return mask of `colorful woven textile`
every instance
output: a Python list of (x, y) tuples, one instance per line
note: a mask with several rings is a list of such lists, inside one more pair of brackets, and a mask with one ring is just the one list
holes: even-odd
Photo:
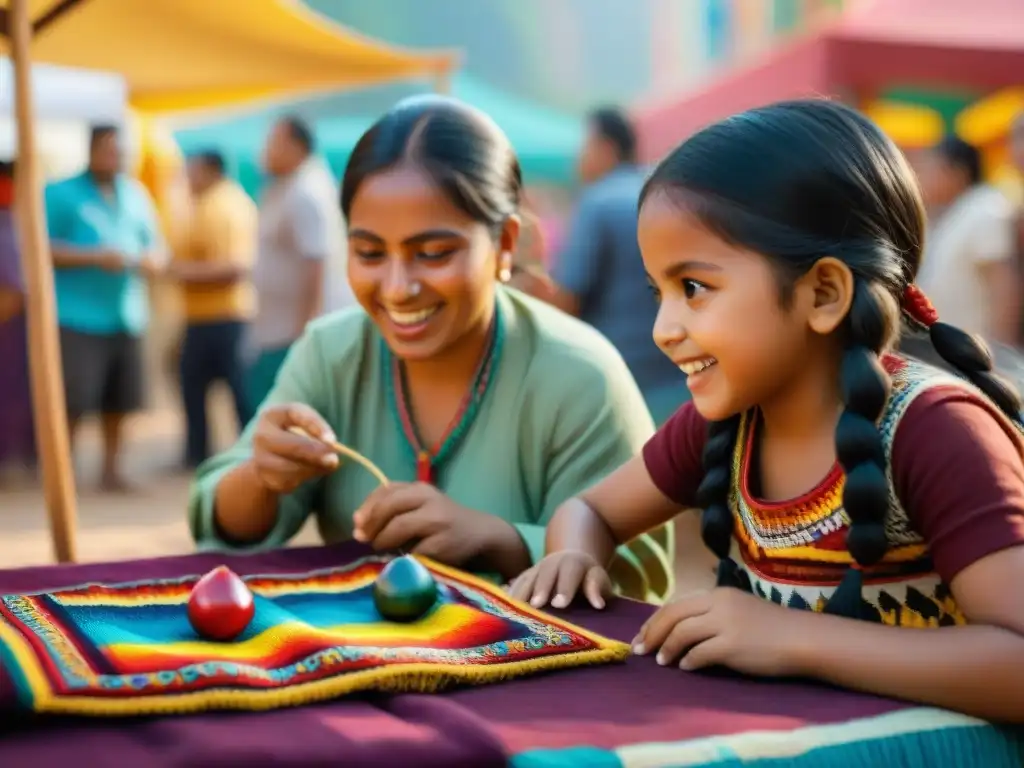
[(606, 639), (509, 599), (499, 588), (456, 570), (423, 559), (440, 585), (438, 604), (425, 618), (407, 625), (382, 621), (372, 602), (372, 585), (388, 558), (367, 556), (346, 566), (298, 574), (244, 577), (256, 597), (256, 617), (241, 636), (228, 644), (200, 639), (188, 620), (186, 608), (191, 589), (201, 574), (180, 579), (107, 585), (88, 584), (59, 592), (0, 597), (0, 660), (17, 689), (19, 706), (38, 712), (109, 716), (192, 712), (211, 709), (265, 709), (303, 704), (359, 691), (432, 691), (451, 684), (485, 684), (540, 671), (626, 659), (628, 646)]

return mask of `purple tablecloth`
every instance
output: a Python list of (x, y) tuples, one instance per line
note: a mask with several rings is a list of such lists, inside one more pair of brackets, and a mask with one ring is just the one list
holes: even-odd
[[(436, 766), (442, 768), (505, 766), (510, 756), (528, 751), (586, 746), (609, 750), (623, 746), (756, 731), (786, 731), (810, 725), (836, 723), (904, 709), (898, 702), (810, 685), (769, 683), (688, 673), (659, 667), (646, 656), (621, 664), (564, 671), (500, 684), (433, 694), (354, 697), (308, 707), (259, 713), (226, 713), (133, 720), (73, 719), (0, 723), (0, 766), (13, 768), (55, 766), (145, 766), (151, 768), (222, 766), (342, 765), (352, 768), (387, 766)], [(117, 563), (46, 567), (0, 571), (0, 594), (58, 589), (91, 581), (118, 582), (196, 574), (225, 562), (242, 574), (291, 572), (337, 565), (366, 553), (362, 545), (348, 544), (342, 546), (284, 550), (253, 556), (204, 555)], [(629, 641), (652, 608), (620, 599), (602, 613), (577, 607), (568, 612), (571, 620), (607, 636)], [(11, 695), (11, 684), (0, 669), (0, 696)]]

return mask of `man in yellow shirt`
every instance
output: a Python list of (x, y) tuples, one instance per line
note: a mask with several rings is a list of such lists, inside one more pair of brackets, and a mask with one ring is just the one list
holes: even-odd
[(238, 184), (226, 177), (224, 159), (218, 152), (199, 153), (189, 159), (188, 172), (193, 198), (191, 217), (182, 241), (182, 246), (171, 266), (170, 274), (182, 287), (186, 327), (180, 362), (180, 383), (187, 423), (185, 464), (194, 469), (210, 455), (206, 396), (214, 382), (223, 381), (231, 388), (240, 430), (252, 416), (251, 407), (246, 398), (242, 349), (247, 326), (255, 310), (255, 297), (250, 278), (256, 248), (258, 225), (256, 204)]

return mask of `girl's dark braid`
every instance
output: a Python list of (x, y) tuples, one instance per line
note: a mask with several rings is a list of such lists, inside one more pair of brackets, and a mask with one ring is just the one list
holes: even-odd
[(727, 586), (749, 589), (749, 582), (730, 556), (734, 523), (729, 504), (733, 452), (739, 436), (740, 415), (721, 421), (708, 424), (708, 434), (702, 456), (704, 475), (696, 495), (697, 504), (702, 511), (701, 532), (704, 544), (718, 557), (717, 586)]
[(927, 331), (931, 342), (937, 353), (988, 397), (1015, 423), (1022, 424), (1020, 395), (1005, 380), (993, 373), (993, 365), (990, 352), (979, 339), (954, 326), (939, 321), (938, 313), (923, 292), (915, 284), (909, 284), (904, 292), (902, 306), (903, 312), (913, 326)]
[[(845, 408), (836, 427), (836, 455), (846, 474), (842, 505), (850, 521), (846, 544), (856, 563), (844, 576), (825, 608), (825, 612), (852, 618), (876, 619), (876, 613), (866, 610), (862, 595), (862, 569), (878, 562), (885, 556), (888, 546), (884, 523), (889, 507), (890, 491), (885, 471), (886, 461), (877, 422), (887, 399), (891, 382), (882, 368), (876, 351), (884, 348), (886, 324), (880, 297), (862, 280), (857, 278), (848, 324), (848, 345), (842, 363), (840, 380)], [(928, 331), (933, 345), (941, 357), (959, 371), (1016, 423), (1022, 424), (1020, 397), (1012, 388), (992, 371), (991, 355), (978, 339), (953, 326), (939, 322), (937, 312), (920, 289), (910, 283), (904, 290), (901, 302), (902, 312), (912, 325)]]
[[(826, 613), (861, 619), (877, 619), (877, 613), (867, 610), (862, 595), (864, 569), (881, 561), (889, 548), (884, 523), (891, 502), (883, 442), (878, 426), (892, 384), (878, 356), (890, 336), (883, 288), (856, 276), (853, 299), (846, 323), (847, 341), (840, 372), (841, 396), (845, 407), (835, 431), (837, 457), (845, 475), (842, 505), (850, 521), (845, 543), (855, 563), (844, 576), (824, 609)], [(740, 415), (710, 424), (703, 454), (704, 477), (697, 491), (697, 502), (702, 511), (702, 540), (718, 558), (717, 585), (750, 590), (749, 580), (730, 556), (734, 522), (729, 503), (733, 454), (739, 436)], [(1023, 423), (1019, 395), (993, 372), (990, 354), (976, 338), (952, 326), (938, 322), (937, 313), (920, 290), (912, 284), (906, 288), (902, 300), (902, 312), (915, 327), (927, 329), (936, 351), (993, 401), (1017, 424)]]
[(865, 610), (862, 594), (862, 569), (881, 561), (889, 547), (884, 524), (889, 505), (889, 490), (883, 444), (877, 425), (889, 394), (891, 383), (880, 362), (879, 355), (889, 336), (889, 324), (878, 291), (862, 278), (855, 277), (853, 298), (847, 321), (847, 340), (840, 371), (841, 396), (845, 407), (838, 422), (835, 433), (837, 458), (845, 473), (842, 503), (850, 522), (846, 540), (847, 548), (856, 563), (845, 574), (823, 611), (853, 618), (870, 618), (872, 614)]

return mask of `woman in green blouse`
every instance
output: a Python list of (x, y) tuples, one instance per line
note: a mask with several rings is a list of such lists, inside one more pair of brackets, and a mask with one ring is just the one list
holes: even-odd
[[(542, 556), (545, 526), (557, 506), (635, 455), (654, 429), (642, 396), (619, 355), (596, 330), (505, 285), (519, 233), (520, 167), (508, 140), (488, 117), (456, 101), (422, 96), (399, 104), (364, 135), (355, 148), (343, 180), (341, 200), (349, 231), (349, 281), (360, 306), (313, 321), (289, 354), (268, 397), (235, 446), (201, 466), (191, 493), (190, 528), (200, 548), (245, 549), (279, 547), (293, 537), (313, 512), (326, 543), (356, 538), (380, 550), (402, 549), (509, 581)], [(665, 530), (620, 549), (612, 573), (622, 593), (650, 600), (664, 599), (671, 588), (671, 536)], [(337, 455), (316, 437), (335, 439), (369, 457), (392, 482), (382, 488), (366, 469)], [(313, 438), (293, 433), (296, 426)]]

